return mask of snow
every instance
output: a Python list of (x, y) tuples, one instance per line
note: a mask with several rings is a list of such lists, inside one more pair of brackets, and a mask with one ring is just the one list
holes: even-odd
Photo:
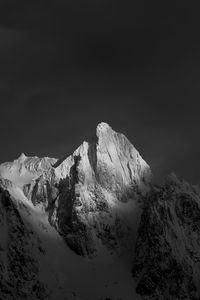
[[(26, 225), (40, 241), (44, 253), (34, 251), (40, 266), (40, 277), (47, 285), (51, 292), (48, 299), (53, 300), (75, 299), (90, 300), (103, 300), (107, 298), (113, 300), (137, 300), (141, 298), (135, 294), (135, 283), (131, 274), (133, 251), (141, 210), (137, 197), (134, 193), (125, 195), (127, 190), (134, 184), (144, 193), (148, 190), (151, 174), (150, 168), (141, 157), (138, 152), (123, 135), (115, 133), (108, 124), (102, 123), (97, 126), (96, 134), (98, 139), (96, 146), (91, 142), (85, 142), (69, 157), (59, 160), (49, 158), (27, 157), (24, 153), (14, 162), (0, 165), (0, 178), (8, 180), (12, 183), (7, 188), (13, 199), (17, 204), (18, 209)], [(97, 256), (92, 258), (78, 256), (70, 249), (56, 230), (49, 222), (48, 215), (42, 203), (35, 206), (28, 200), (23, 191), (25, 186), (31, 184), (42, 175), (50, 180), (53, 178), (58, 181), (68, 176), (76, 156), (80, 156), (81, 160), (78, 167), (79, 175), (79, 184), (77, 188), (81, 198), (89, 209), (94, 202), (92, 198), (96, 197), (94, 191), (97, 185), (108, 205), (109, 213), (101, 212), (102, 219), (106, 218), (106, 224), (113, 223), (116, 216), (123, 220), (123, 227), (130, 227), (132, 234), (129, 245), (130, 249), (125, 249), (118, 257), (118, 253), (111, 253), (105, 245), (96, 237), (96, 242), (98, 246)], [(92, 219), (98, 219), (100, 212), (92, 213), (90, 211), (83, 216), (92, 225)], [(90, 153), (91, 147), (95, 148), (97, 153)], [(118, 199), (118, 193), (126, 199)], [(34, 248), (38, 245), (33, 240)]]
[(28, 225), (38, 236), (42, 242), (42, 246), (46, 253), (37, 257), (41, 267), (41, 278), (48, 286), (53, 291), (49, 299), (51, 300), (64, 299), (66, 295), (69, 297), (74, 297), (74, 292), (78, 298), (74, 299), (91, 300), (97, 300), (109, 298), (114, 299), (120, 298), (124, 300), (141, 299), (134, 293), (134, 282), (131, 276), (131, 264), (129, 267), (122, 261), (111, 255), (104, 249), (99, 256), (93, 259), (90, 259), (79, 256), (69, 249), (62, 238), (53, 227), (49, 224), (47, 215), (40, 206), (33, 207), (24, 195), (20, 187), (14, 187), (10, 192), (13, 197), (20, 203), (24, 203), (18, 207), (21, 215)]
[[(19, 210), (21, 215), (26, 222), (27, 226), (37, 234), (42, 243), (45, 253), (37, 257), (41, 268), (41, 279), (45, 282), (52, 292), (49, 300), (66, 299), (98, 300), (107, 298), (114, 299), (121, 299), (125, 300), (140, 299), (135, 293), (134, 288), (135, 285), (131, 275), (131, 264), (129, 265), (123, 261), (109, 254), (107, 250), (103, 247), (99, 250), (99, 256), (91, 260), (77, 255), (72, 251), (68, 247), (62, 238), (54, 228), (49, 224), (47, 215), (42, 205), (35, 206), (25, 196), (23, 192), (23, 188), (26, 184), (30, 184), (38, 175), (34, 174), (23, 167), (19, 173), (18, 162), (10, 168), (1, 168), (1, 176), (9, 180), (13, 183), (8, 189), (12, 197), (17, 201)], [(121, 203), (123, 215), (123, 208), (128, 210), (131, 208)]]

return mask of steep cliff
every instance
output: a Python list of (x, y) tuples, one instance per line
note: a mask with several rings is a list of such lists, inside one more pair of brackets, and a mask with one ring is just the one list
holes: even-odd
[(72, 156), (68, 158), (56, 167), (55, 173), (59, 176), (66, 170), (66, 174), (57, 186), (59, 191), (58, 197), (55, 202), (55, 207), (51, 212), (50, 221), (58, 230), (63, 236), (69, 246), (80, 255), (92, 255), (98, 250), (98, 246), (105, 245), (110, 251), (117, 251), (122, 248), (127, 249), (132, 244), (134, 227), (132, 217), (140, 214), (140, 208), (139, 201), (150, 187), (152, 175), (149, 167), (141, 157), (138, 152), (125, 136), (112, 130), (110, 126), (104, 123), (102, 123), (97, 126), (95, 137), (89, 142), (85, 142), (76, 150)]

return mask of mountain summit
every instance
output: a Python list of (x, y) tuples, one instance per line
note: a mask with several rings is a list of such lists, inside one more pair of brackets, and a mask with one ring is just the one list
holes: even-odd
[(107, 123), (100, 123), (97, 127), (94, 136), (80, 145), (70, 156), (59, 159), (51, 158), (28, 157), (23, 154), (16, 160), (0, 165), (0, 282), (0, 298), (9, 300), (26, 299), (39, 300), (47, 299), (54, 300), (61, 299), (110, 300), (151, 299), (198, 299), (199, 250), (198, 243), (200, 236), (198, 229), (199, 193), (193, 186), (179, 180), (174, 174), (168, 177), (163, 187), (154, 186), (152, 182), (153, 175), (151, 169), (128, 139), (123, 134), (115, 132)]
[[(70, 247), (80, 254), (90, 254), (97, 250), (97, 244), (100, 242), (107, 246), (111, 243), (108, 235), (105, 239), (105, 227), (112, 231), (113, 241), (120, 242), (115, 231), (121, 226), (121, 231), (125, 227), (119, 224), (126, 221), (120, 215), (122, 206), (126, 203), (134, 210), (139, 197), (149, 189), (152, 175), (149, 167), (141, 157), (137, 151), (124, 135), (116, 133), (107, 123), (102, 123), (97, 126), (96, 135), (90, 142), (84, 142), (72, 155), (62, 162), (55, 170), (56, 177), (64, 177), (58, 187), (59, 193), (59, 203), (52, 214), (51, 222), (55, 225), (64, 237)], [(76, 231), (77, 227), (82, 228), (80, 233)], [(115, 224), (119, 221), (118, 228)]]

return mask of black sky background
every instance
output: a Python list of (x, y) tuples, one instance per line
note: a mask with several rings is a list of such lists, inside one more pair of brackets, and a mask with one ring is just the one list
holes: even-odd
[(102, 121), (109, 123), (117, 131), (123, 132), (131, 141), (150, 165), (158, 178), (172, 171), (193, 183), (200, 183), (199, 164), (200, 142), (199, 138), (200, 80), (200, 27), (198, 3), (186, 1), (120, 1), (106, 0), (64, 1), (60, 0), (38, 1), (0, 1), (0, 119), (1, 137), (0, 162), (12, 160), (23, 152), (27, 155), (59, 157), (73, 152), (81, 143), (92, 135), (97, 124)]

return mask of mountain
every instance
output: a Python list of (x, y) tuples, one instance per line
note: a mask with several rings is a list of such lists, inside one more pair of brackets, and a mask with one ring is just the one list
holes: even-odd
[(12, 162), (0, 164), (0, 300), (37, 299), (66, 300), (103, 300), (162, 299), (199, 299), (198, 281), (199, 275), (199, 205), (200, 197), (198, 189), (180, 180), (174, 175), (170, 175), (163, 186), (155, 185), (150, 167), (143, 159), (135, 148), (123, 134), (117, 133), (106, 123), (100, 123), (91, 139), (84, 141), (72, 155), (58, 159), (46, 157), (28, 157), (24, 154)]
[[(79, 299), (131, 299), (134, 292), (134, 282), (131, 274), (132, 256), (132, 251), (141, 212), (141, 199), (150, 188), (152, 177), (151, 170), (134, 147), (123, 134), (116, 133), (108, 124), (102, 123), (97, 126), (95, 134), (88, 142), (84, 142), (71, 156), (60, 159), (31, 157), (27, 157), (23, 154), (13, 162), (0, 165), (1, 188), (9, 192), (7, 196), (18, 214), (25, 230), (31, 233), (20, 237), (25, 244), (31, 243), (32, 250), (30, 254), (31, 259), (37, 263), (37, 271), (34, 275), (43, 288), (43, 293), (39, 296), (33, 294), (33, 299)], [(16, 293), (16, 287), (7, 287), (6, 293), (11, 292), (16, 298), (9, 299), (27, 299), (32, 286), (21, 295)], [(10, 244), (6, 241), (2, 251), (2, 266), (5, 266), (10, 257), (6, 250)], [(16, 275), (17, 280), (23, 285), (21, 277)], [(13, 242), (15, 248), (15, 235), (13, 235)], [(29, 253), (22, 247), (20, 251)], [(16, 231), (23, 231), (20, 226)], [(8, 272), (9, 277), (11, 271), (11, 267)], [(1, 231), (5, 231), (4, 226)], [(4, 272), (2, 268), (2, 277)]]
[(91, 255), (98, 250), (98, 244), (105, 246), (111, 250), (119, 248), (124, 244), (125, 250), (131, 242), (128, 238), (132, 239), (131, 230), (130, 226), (131, 222), (130, 218), (136, 213), (138, 200), (142, 194), (148, 190), (152, 175), (149, 167), (144, 161), (136, 150), (124, 135), (115, 133), (106, 123), (102, 123), (97, 126), (96, 134), (90, 142), (85, 142), (68, 158), (62, 162), (62, 164), (56, 167), (56, 173), (59, 178), (64, 175), (64, 177), (57, 186), (59, 195), (51, 209), (50, 222), (54, 225), (64, 238), (69, 246), (78, 254), (85, 255)]

